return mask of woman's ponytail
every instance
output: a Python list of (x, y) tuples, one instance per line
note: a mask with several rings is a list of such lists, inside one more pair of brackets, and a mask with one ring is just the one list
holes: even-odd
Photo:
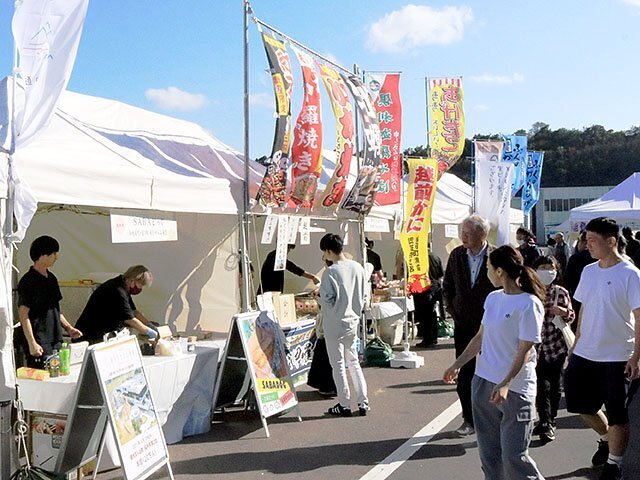
[(539, 298), (543, 303), (546, 295), (546, 289), (533, 269), (523, 265), (522, 267), (522, 271), (518, 279), (516, 280), (522, 290)]
[(504, 245), (495, 249), (490, 255), (490, 260), (492, 265), (497, 268), (499, 267), (503, 269), (511, 279), (515, 281), (524, 292), (531, 294), (537, 297), (542, 301), (544, 301), (546, 289), (539, 279), (535, 271), (523, 264), (523, 258), (519, 251), (508, 245)]

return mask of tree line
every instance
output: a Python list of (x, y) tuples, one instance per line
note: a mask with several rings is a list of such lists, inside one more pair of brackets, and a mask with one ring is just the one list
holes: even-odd
[[(626, 131), (614, 131), (597, 124), (583, 129), (571, 129), (561, 128), (553, 131), (547, 123), (537, 122), (528, 131), (522, 130), (513, 133), (528, 136), (528, 150), (545, 151), (541, 183), (542, 187), (585, 186), (602, 185), (616, 185), (635, 172), (640, 172), (640, 127), (633, 127)], [(472, 140), (466, 139), (463, 155), (450, 171), (470, 184), (471, 169)], [(409, 156), (428, 156), (428, 149), (425, 145), (406, 149), (404, 153)], [(500, 139), (499, 135), (476, 135), (473, 139)]]

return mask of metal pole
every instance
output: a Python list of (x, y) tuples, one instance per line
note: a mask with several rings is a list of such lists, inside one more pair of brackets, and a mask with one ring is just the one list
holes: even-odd
[(241, 227), (240, 231), (241, 243), (242, 281), (242, 311), (245, 312), (249, 310), (250, 304), (250, 287), (249, 289), (251, 275), (248, 245), (248, 226), (249, 220), (248, 216), (249, 206), (249, 186), (250, 178), (249, 163), (250, 159), (249, 142), (249, 17), (251, 8), (248, 0), (243, 0), (244, 36), (243, 46), (244, 60), (244, 158), (243, 209), (241, 217)]
[(425, 77), (425, 105), (426, 127), (426, 143), (428, 150), (428, 156), (432, 155), (431, 154), (430, 139), (430, 134), (429, 111), (429, 94), (428, 81), (428, 77)]

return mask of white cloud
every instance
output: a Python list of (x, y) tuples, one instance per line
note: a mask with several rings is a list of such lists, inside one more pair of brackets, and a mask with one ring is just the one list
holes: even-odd
[(165, 89), (147, 89), (145, 92), (145, 97), (159, 108), (167, 110), (172, 110), (191, 111), (199, 109), (208, 104), (209, 102), (205, 95), (186, 92), (176, 87), (172, 86)]
[(249, 101), (250, 105), (254, 106), (270, 108), (272, 109), (275, 108), (275, 100), (272, 94), (261, 92), (262, 93), (249, 94)]
[(491, 107), (489, 105), (485, 104), (477, 104), (472, 107), (472, 108), (477, 111), (484, 112), (482, 111), (487, 111), (491, 110)]
[(477, 83), (497, 84), (504, 85), (523, 82), (525, 78), (523, 74), (519, 73), (514, 73), (511, 75), (495, 75), (485, 74), (477, 76), (471, 76), (470, 80)]
[(474, 20), (471, 8), (466, 6), (454, 7), (433, 8), (425, 5), (416, 5), (410, 4), (388, 14), (369, 26), (369, 32), (367, 42), (367, 47), (374, 52), (404, 52), (427, 45), (443, 45), (458, 41), (463, 38), (465, 24)]
[(640, 0), (623, 0), (624, 2), (634, 7), (636, 7), (640, 8)]

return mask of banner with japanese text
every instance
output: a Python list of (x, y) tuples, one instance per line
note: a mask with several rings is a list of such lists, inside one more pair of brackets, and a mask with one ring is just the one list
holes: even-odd
[(402, 108), (399, 90), (400, 73), (383, 74), (381, 80), (377, 74), (371, 75), (367, 74), (367, 87), (372, 94), (377, 113), (382, 142), (381, 153), (380, 179), (375, 200), (376, 205), (391, 205), (400, 203), (402, 162), (401, 142), (402, 120)]
[(536, 204), (538, 202), (540, 190), (540, 182), (544, 156), (544, 152), (532, 151), (527, 152), (526, 173), (526, 179), (522, 194), (522, 210), (525, 215), (529, 215), (532, 209)]
[(428, 89), (427, 108), (429, 121), (428, 130), (431, 150), (431, 156), (438, 161), (439, 176), (449, 169), (458, 161), (464, 150), (465, 142), (465, 127), (463, 86), (461, 77), (453, 78), (436, 78), (428, 79)]
[(310, 209), (312, 206), (322, 168), (322, 142), (323, 130), (321, 112), (321, 103), (318, 78), (312, 57), (299, 49), (291, 46), (301, 66), (304, 83), (303, 87), (304, 93), (302, 107), (294, 128), (292, 151), (292, 165), (291, 194), (289, 200), (289, 206), (299, 206)]
[(488, 156), (478, 155), (479, 144), (490, 144), (494, 149), (498, 142), (476, 142), (475, 167), (475, 200), (474, 204), (476, 213), (486, 218), (497, 231), (496, 245), (508, 244), (510, 231), (510, 213), (511, 191), (514, 167), (513, 163), (495, 160), (496, 156)]
[(264, 45), (268, 60), (273, 83), (276, 103), (276, 125), (272, 150), (265, 175), (257, 194), (257, 200), (259, 204), (269, 207), (277, 207), (284, 206), (286, 202), (286, 171), (288, 167), (291, 144), (291, 96), (293, 85), (293, 78), (290, 61), (284, 41), (279, 40), (274, 33), (264, 31), (259, 26), (263, 39)]
[(357, 110), (362, 120), (362, 128), (364, 136), (364, 156), (362, 160), (355, 184), (341, 203), (339, 208), (360, 214), (368, 214), (372, 208), (377, 191), (379, 179), (379, 171), (381, 160), (381, 138), (376, 111), (371, 98), (363, 82), (357, 76), (341, 74), (355, 101)]
[(524, 185), (526, 176), (527, 144), (527, 136), (519, 135), (503, 135), (504, 144), (502, 160), (506, 162), (511, 162), (514, 166), (514, 171), (512, 189), (512, 196), (516, 195)]
[(353, 111), (349, 97), (349, 91), (338, 72), (327, 65), (319, 64), (320, 74), (329, 96), (336, 123), (336, 144), (335, 148), (336, 162), (336, 167), (321, 197), (320, 206), (335, 210), (342, 200), (346, 186), (354, 148), (354, 137), (355, 131)]
[(408, 270), (408, 278), (407, 289), (409, 293), (420, 293), (429, 288), (430, 282), (428, 274), (429, 270), (428, 249), (428, 236), (430, 232), (432, 211), (436, 190), (436, 185), (438, 177), (438, 162), (434, 159), (408, 158), (409, 172), (409, 181), (406, 199), (405, 219), (400, 236), (400, 239)]

